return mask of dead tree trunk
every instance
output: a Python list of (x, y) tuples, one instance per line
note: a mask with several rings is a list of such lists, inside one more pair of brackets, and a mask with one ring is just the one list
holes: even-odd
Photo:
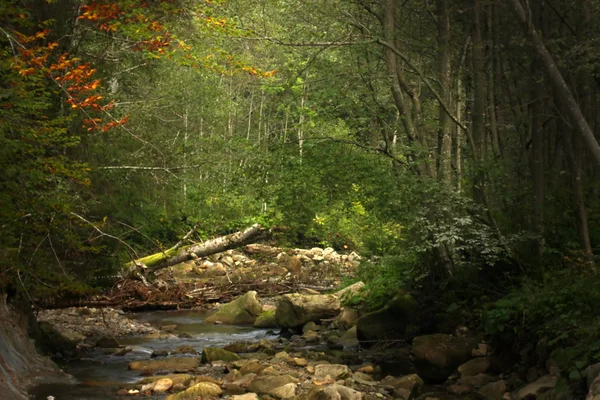
[(149, 273), (183, 262), (190, 260), (196, 257), (204, 257), (249, 244), (253, 243), (265, 237), (269, 231), (256, 224), (247, 229), (206, 241), (181, 248), (176, 245), (170, 249), (144, 257), (126, 264), (123, 269), (122, 276), (127, 277), (132, 277), (137, 276), (139, 272)]

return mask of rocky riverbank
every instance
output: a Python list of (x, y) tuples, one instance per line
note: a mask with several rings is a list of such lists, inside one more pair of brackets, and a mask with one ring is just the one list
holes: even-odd
[[(121, 345), (122, 337), (130, 335), (144, 336), (146, 340), (172, 341), (174, 346), (148, 352), (123, 366), (127, 373), (140, 376), (137, 383), (128, 383), (114, 389), (114, 396), (149, 396), (171, 400), (226, 398), (238, 400), (298, 398), (312, 400), (405, 399), (441, 400), (452, 399), (521, 400), (530, 399), (553, 400), (575, 399), (567, 389), (555, 394), (562, 373), (550, 360), (544, 368), (525, 369), (504, 365), (501, 350), (495, 350), (481, 337), (465, 328), (449, 333), (424, 334), (414, 316), (418, 306), (409, 295), (400, 293), (383, 309), (366, 313), (353, 306), (369, 293), (360, 282), (338, 291), (331, 290), (345, 274), (352, 274), (357, 266), (358, 255), (341, 256), (328, 249), (282, 251), (277, 248), (257, 246), (243, 255), (233, 251), (172, 267), (162, 272), (158, 282), (169, 286), (186, 284), (189, 296), (212, 294), (215, 301), (204, 304), (214, 306), (213, 314), (203, 319), (204, 324), (249, 326), (253, 329), (271, 329), (271, 335), (250, 341), (240, 341), (221, 346), (194, 346), (195, 337), (174, 324), (155, 326), (128, 318), (122, 311), (113, 309), (74, 308), (40, 313), (39, 317), (48, 330), (58, 332), (70, 341), (71, 356), (82, 357), (94, 347), (102, 347), (108, 355), (122, 356), (137, 350), (133, 346)], [(594, 396), (600, 385), (599, 368), (589, 370), (590, 400), (597, 400)], [(231, 288), (225, 296), (214, 291), (224, 287)], [(253, 285), (237, 286), (235, 282), (253, 282)], [(177, 340), (191, 340), (179, 346)], [(225, 304), (216, 301), (230, 299)]]

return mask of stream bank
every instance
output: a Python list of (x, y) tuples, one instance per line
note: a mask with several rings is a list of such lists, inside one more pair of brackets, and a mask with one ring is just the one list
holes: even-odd
[[(117, 309), (73, 308), (39, 313), (39, 319), (55, 328), (69, 330), (59, 335), (72, 339), (71, 352), (60, 353), (59, 364), (79, 381), (77, 385), (41, 385), (30, 391), (36, 400), (53, 395), (57, 400), (141, 397), (174, 400), (220, 398), (239, 400), (296, 398), (309, 400), (360, 399), (448, 400), (457, 399), (518, 400), (532, 399), (558, 400), (574, 398), (568, 393), (554, 394), (561, 373), (551, 363), (526, 374), (515, 368), (507, 370), (502, 363), (502, 351), (496, 351), (479, 336), (462, 328), (451, 334), (419, 332), (412, 315), (417, 306), (408, 295), (398, 297), (381, 310), (364, 314), (351, 306), (349, 300), (368, 295), (359, 283), (337, 292), (330, 291), (349, 271), (328, 260), (338, 257), (348, 266), (355, 262), (323, 249), (289, 254), (274, 249), (269, 256), (252, 258), (231, 252), (169, 268), (158, 279), (169, 287), (186, 284), (187, 296), (202, 298), (207, 309), (152, 312), (129, 314)], [(214, 289), (225, 283), (235, 288), (236, 282), (253, 282), (219, 296)], [(326, 270), (317, 267), (328, 261)], [(206, 292), (214, 298), (207, 302)]]

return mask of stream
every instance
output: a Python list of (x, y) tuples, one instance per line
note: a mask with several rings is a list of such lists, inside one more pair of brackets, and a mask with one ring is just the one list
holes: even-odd
[[(30, 398), (44, 400), (49, 396), (54, 396), (56, 400), (95, 400), (120, 398), (116, 394), (118, 388), (125, 384), (134, 383), (141, 379), (140, 371), (128, 371), (128, 364), (133, 361), (149, 359), (153, 351), (164, 349), (170, 351), (181, 345), (190, 345), (200, 353), (204, 347), (221, 346), (237, 341), (256, 340), (267, 337), (267, 330), (244, 326), (205, 324), (204, 319), (211, 313), (202, 311), (181, 310), (183, 311), (157, 311), (131, 314), (130, 318), (149, 323), (157, 327), (168, 325), (177, 325), (176, 335), (186, 332), (191, 334), (191, 338), (170, 337), (169, 339), (156, 339), (139, 336), (122, 337), (118, 339), (121, 345), (132, 348), (132, 351), (122, 356), (110, 355), (115, 350), (97, 348), (86, 354), (79, 360), (58, 363), (64, 371), (70, 374), (78, 381), (74, 384), (46, 384), (38, 386), (30, 391)], [(175, 355), (180, 357), (185, 355)]]

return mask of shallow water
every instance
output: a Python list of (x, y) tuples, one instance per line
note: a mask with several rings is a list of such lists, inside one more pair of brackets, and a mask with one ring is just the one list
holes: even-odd
[[(185, 332), (190, 333), (193, 337), (184, 339), (176, 337), (163, 340), (132, 336), (119, 339), (120, 344), (134, 349), (123, 356), (115, 356), (107, 353), (106, 349), (95, 349), (80, 360), (67, 362), (59, 365), (67, 372), (77, 379), (77, 384), (51, 384), (41, 385), (30, 391), (30, 398), (46, 400), (47, 396), (54, 396), (56, 400), (94, 400), (123, 398), (116, 395), (117, 389), (128, 383), (134, 383), (140, 380), (140, 371), (131, 371), (126, 368), (131, 361), (149, 359), (152, 352), (159, 349), (166, 349), (170, 351), (181, 345), (189, 345), (193, 347), (200, 353), (204, 347), (222, 346), (235, 341), (252, 340), (266, 337), (266, 330), (250, 327), (206, 324), (202, 321), (211, 313), (185, 310), (187, 311), (160, 311), (132, 314), (131, 318), (146, 322), (158, 327), (166, 325), (178, 325), (174, 335)], [(174, 355), (180, 357), (193, 355)]]

